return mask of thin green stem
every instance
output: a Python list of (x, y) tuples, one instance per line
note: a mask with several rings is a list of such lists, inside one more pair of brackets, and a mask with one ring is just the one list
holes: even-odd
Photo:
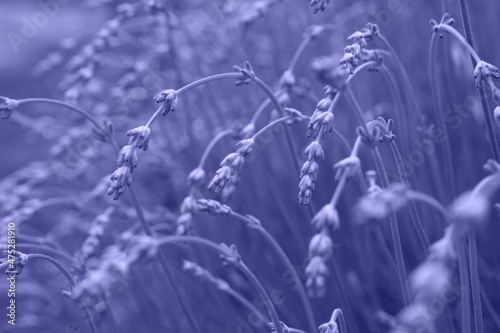
[(190, 83), (182, 87), (176, 91), (178, 95), (179, 95), (188, 91), (198, 86), (211, 82), (219, 80), (232, 79), (240, 79), (244, 78), (244, 75), (240, 73), (235, 72), (231, 72), (229, 73), (225, 73), (217, 74), (200, 79)]
[[(270, 245), (276, 252), (290, 274), (298, 290), (299, 297), (304, 308), (307, 319), (308, 320), (309, 328), (313, 333), (316, 328), (316, 320), (315, 322), (313, 311), (305, 290), (296, 270), (288, 257), (284, 251), (278, 243), (267, 231), (264, 227), (260, 226), (260, 227), (253, 228), (261, 234), (261, 235)], [(247, 217), (235, 212), (232, 212), (231, 215), (237, 218), (247, 224), (250, 224), (254, 222)]]
[(445, 222), (446, 223), (448, 223), (449, 217), (446, 209), (441, 203), (431, 196), (424, 193), (412, 190), (411, 190), (406, 193), (406, 194), (409, 200), (414, 201), (421, 202), (430, 206), (436, 209), (440, 214)]
[[(275, 120), (268, 124), (252, 136), (252, 140), (256, 141), (258, 137), (262, 135), (266, 132), (270, 130), (275, 126), (281, 123), (283, 123), (292, 119), (293, 118), (288, 117), (283, 117)], [(303, 116), (299, 118), (294, 118), (300, 121), (305, 120), (311, 118), (307, 116)]]
[(31, 103), (44, 103), (62, 106), (67, 108), (83, 116), (93, 123), (94, 126), (106, 136), (109, 136), (106, 132), (98, 122), (92, 115), (85, 111), (77, 107), (65, 102), (57, 100), (44, 98), (29, 98), (23, 99), (18, 100), (18, 105), (26, 104)]
[(264, 303), (268, 311), (273, 322), (275, 327), (275, 331), (278, 333), (284, 333), (278, 316), (274, 306), (272, 302), (267, 293), (262, 285), (256, 277), (246, 265), (242, 261), (239, 266), (238, 266), (242, 272), (247, 278), (258, 292)]
[(311, 38), (307, 37), (305, 38), (304, 38), (294, 54), (288, 68), (288, 71), (293, 71), (300, 57), (308, 45), (311, 41)]

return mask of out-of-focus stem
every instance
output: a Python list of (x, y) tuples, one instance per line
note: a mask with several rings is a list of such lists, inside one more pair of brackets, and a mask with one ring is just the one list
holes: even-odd
[[(389, 219), (396, 259), (396, 263), (398, 270), (398, 274), (401, 286), (405, 306), (409, 306), (411, 304), (411, 300), (408, 282), (407, 279), (401, 242), (398, 224), (395, 212), (391, 210), (389, 217)], [(384, 188), (389, 188), (389, 183), (383, 162), (383, 161), (377, 146), (375, 148), (371, 150), (380, 177), (381, 183)]]
[(89, 120), (100, 132), (106, 136), (108, 136), (106, 132), (94, 117), (87, 112), (75, 106), (65, 102), (57, 100), (44, 98), (29, 98), (17, 100), (19, 105), (31, 103), (43, 103), (57, 105), (65, 107), (83, 116)]
[(477, 255), (477, 250), (476, 237), (475, 233), (470, 233), (468, 237), (469, 247), (469, 255), (470, 277), (472, 293), (472, 297), (474, 312), (475, 332), (479, 333), (483, 333), (484, 329), (482, 309), (480, 289), (480, 283), (478, 270)]
[(461, 333), (471, 333), (471, 317), (470, 298), (470, 294), (469, 273), (467, 263), (466, 252), (464, 247), (465, 245), (463, 241), (456, 244), (458, 260), (459, 272), (460, 279), (461, 303)]

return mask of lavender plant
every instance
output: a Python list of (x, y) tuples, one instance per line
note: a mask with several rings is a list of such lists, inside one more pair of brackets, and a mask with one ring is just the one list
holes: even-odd
[(500, 98), (497, 41), (499, 3), (489, 0), (475, 4), (466, 0), (437, 2), (325, 1), (290, 2), (274, 0), (238, 1), (88, 0), (71, 4), (56, 0), (47, 0), (33, 4), (1, 3), (1, 28), (15, 54), (3, 48), (0, 85), (0, 250), (0, 267), (10, 279), (0, 282), (1, 304), (7, 315), (0, 320), (0, 331), (53, 332), (235, 332), (318, 333), (373, 332), (500, 332), (498, 308), (498, 218)]

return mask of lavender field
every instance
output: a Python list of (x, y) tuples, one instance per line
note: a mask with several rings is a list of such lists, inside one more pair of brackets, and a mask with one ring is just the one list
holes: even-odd
[(0, 9), (0, 272), (0, 332), (85, 333), (179, 332), (184, 333), (481, 333), (500, 332), (500, 70), (500, 2), (493, 0), (131, 0), (43, 0), (3, 1)]

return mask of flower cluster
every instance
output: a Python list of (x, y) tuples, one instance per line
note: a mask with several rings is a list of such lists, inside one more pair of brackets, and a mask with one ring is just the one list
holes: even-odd
[(313, 13), (315, 14), (319, 12), (320, 11), (324, 11), (329, 3), (331, 1), (329, 0), (310, 0), (310, 5), (313, 9)]
[(303, 165), (301, 170), (299, 186), (299, 201), (301, 204), (308, 205), (311, 199), (312, 193), (315, 189), (315, 183), (319, 170), (319, 166), (318, 161), (323, 161), (325, 158), (324, 152), (321, 145), (319, 141), (315, 140), (308, 145), (304, 152), (306, 157), (306, 161)]
[(316, 230), (318, 231), (310, 241), (308, 250), (309, 256), (309, 261), (305, 270), (307, 278), (306, 285), (310, 298), (320, 298), (324, 296), (326, 292), (326, 280), (329, 274), (327, 263), (332, 254), (333, 246), (333, 242), (329, 235), (333, 231), (338, 230), (340, 225), (338, 213), (333, 204), (329, 203), (323, 207), (313, 218), (311, 222)]
[(116, 7), (117, 15), (106, 23), (104, 27), (98, 31), (97, 35), (74, 56), (70, 60), (67, 66), (69, 74), (66, 75), (61, 82), (60, 87), (65, 90), (65, 99), (69, 101), (75, 102), (79, 99), (92, 78), (96, 76), (96, 72), (102, 64), (104, 51), (111, 46), (117, 46), (122, 42), (118, 35), (125, 21), (146, 13), (143, 9), (147, 7), (140, 4), (123, 3)]
[(193, 217), (197, 209), (196, 201), (191, 195), (183, 199), (180, 209), (181, 214), (178, 218), (176, 222), (176, 235), (186, 235), (191, 232), (192, 228)]
[(175, 90), (171, 89), (167, 89), (162, 91), (154, 97), (154, 101), (159, 104), (161, 104), (160, 106), (160, 110), (163, 116), (165, 116), (172, 112), (174, 112), (177, 107), (179, 98), (178, 99), (178, 94)]
[(208, 185), (208, 189), (216, 193), (220, 193), (228, 184), (231, 178), (237, 174), (240, 170), (245, 160), (245, 157), (252, 152), (255, 146), (255, 142), (252, 138), (239, 141), (236, 145), (237, 151), (226, 156), (220, 164), (220, 168), (216, 172), (216, 173)]
[(88, 236), (83, 243), (79, 251), (75, 255), (75, 262), (74, 267), (78, 272), (82, 273), (86, 271), (87, 269), (93, 265), (89, 259), (96, 258), (103, 239), (104, 233), (106, 227), (109, 223), (111, 216), (116, 209), (113, 207), (108, 207), (103, 213), (98, 215), (91, 223), (90, 230), (89, 228)]
[(198, 199), (196, 203), (197, 204), (196, 206), (197, 210), (201, 211), (202, 212), (206, 212), (212, 215), (220, 215), (225, 216), (230, 215), (232, 211), (230, 207), (222, 204), (217, 201), (208, 199)]
[(333, 98), (333, 94), (329, 93), (327, 97), (324, 98), (318, 102), (308, 124), (308, 129), (307, 136), (316, 138), (321, 130), (325, 133), (333, 131), (334, 123), (334, 114), (329, 111)]
[(119, 153), (117, 159), (118, 169), (114, 171), (111, 177), (111, 183), (107, 193), (109, 195), (114, 195), (113, 199), (118, 200), (121, 195), (126, 191), (127, 186), (130, 186), (132, 181), (132, 174), (138, 163), (138, 155), (135, 149), (142, 149), (145, 151), (148, 149), (150, 140), (151, 130), (148, 126), (141, 126), (127, 131), (127, 136), (129, 136), (129, 143), (122, 148)]
[(387, 218), (392, 211), (396, 211), (407, 205), (409, 200), (407, 194), (408, 188), (402, 184), (393, 184), (390, 189), (385, 189), (383, 190), (378, 187), (375, 182), (376, 173), (371, 170), (367, 176), (369, 184), (368, 194), (360, 199), (354, 209), (356, 220), (360, 223), (365, 223), (372, 220), (377, 220), (379, 221)]
[(0, 112), (2, 119), (9, 119), (15, 109), (17, 109), (18, 105), (18, 101), (16, 100), (1, 96), (0, 97)]
[(100, 259), (96, 267), (87, 271), (83, 279), (69, 292), (69, 297), (77, 302), (92, 305), (97, 302), (110, 298), (113, 288), (117, 286), (123, 278), (127, 278), (131, 272), (132, 268), (146, 260), (150, 260), (156, 255), (158, 248), (158, 241), (148, 236), (135, 236), (128, 232), (122, 235), (121, 244), (116, 244), (108, 247)]
[(188, 272), (195, 276), (203, 279), (215, 285), (218, 289), (222, 290), (226, 290), (230, 289), (229, 284), (225, 281), (221, 279), (214, 276), (211, 272), (195, 263), (190, 261), (183, 261), (183, 269)]

